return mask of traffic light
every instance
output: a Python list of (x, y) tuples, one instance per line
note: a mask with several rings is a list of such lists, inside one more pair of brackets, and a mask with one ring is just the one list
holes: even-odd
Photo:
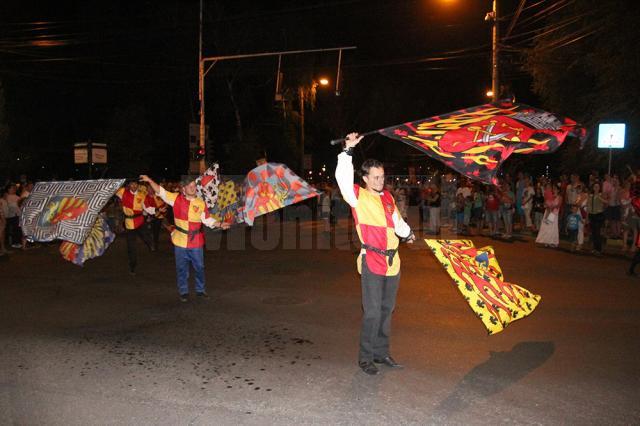
[(204, 159), (205, 155), (205, 148), (203, 147), (197, 146), (194, 153), (194, 160), (198, 160)]

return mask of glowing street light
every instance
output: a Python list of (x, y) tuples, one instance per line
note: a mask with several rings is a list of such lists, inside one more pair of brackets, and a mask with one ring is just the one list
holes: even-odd
[(328, 86), (329, 84), (329, 80), (326, 78), (320, 78), (319, 81), (320, 85), (323, 86)]
[(487, 90), (486, 92), (486, 96), (489, 97), (493, 98), (494, 94), (493, 90)]

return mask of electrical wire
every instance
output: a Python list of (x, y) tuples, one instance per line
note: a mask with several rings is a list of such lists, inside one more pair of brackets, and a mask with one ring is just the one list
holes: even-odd
[(526, 2), (526, 0), (520, 0), (520, 2), (506, 32), (504, 37), (508, 37), (511, 33), (514, 28), (517, 21), (518, 20), (521, 13)]

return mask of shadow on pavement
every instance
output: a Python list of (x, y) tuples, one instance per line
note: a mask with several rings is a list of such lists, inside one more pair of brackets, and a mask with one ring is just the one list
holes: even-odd
[(451, 394), (437, 406), (432, 416), (433, 422), (441, 421), (458, 412), (462, 411), (475, 402), (500, 392), (517, 382), (525, 376), (542, 365), (551, 357), (555, 350), (554, 342), (520, 342), (507, 352), (490, 352), (490, 358), (472, 369), (455, 387)]

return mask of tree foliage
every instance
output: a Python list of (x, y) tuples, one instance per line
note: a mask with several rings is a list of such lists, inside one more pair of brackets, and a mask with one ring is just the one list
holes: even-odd
[(9, 133), (9, 126), (7, 122), (5, 107), (5, 101), (4, 90), (1, 80), (0, 83), (0, 170), (9, 170), (9, 166), (11, 162), (10, 159), (12, 157), (8, 139)]
[(541, 98), (548, 109), (568, 115), (593, 130), (585, 149), (580, 151), (574, 148), (564, 149), (561, 154), (562, 164), (584, 170), (606, 166), (606, 153), (596, 149), (597, 124), (601, 122), (627, 122), (627, 148), (620, 154), (616, 153), (616, 166), (620, 171), (626, 164), (638, 162), (640, 147), (638, 141), (639, 129), (637, 124), (640, 118), (639, 100), (640, 86), (640, 52), (637, 48), (640, 43), (640, 32), (637, 27), (640, 11), (635, 1), (623, 0), (583, 0), (571, 2), (551, 15), (535, 39), (534, 45), (526, 54), (526, 68), (533, 77), (533, 89)]

